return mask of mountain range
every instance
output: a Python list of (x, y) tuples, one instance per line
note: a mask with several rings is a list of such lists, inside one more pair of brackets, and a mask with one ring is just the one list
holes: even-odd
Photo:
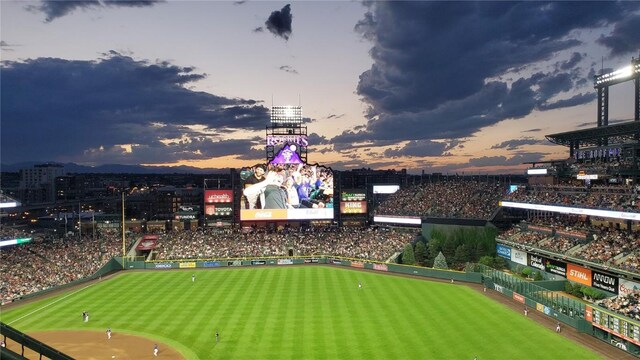
[(55, 164), (64, 166), (65, 173), (74, 173), (78, 174), (83, 173), (116, 173), (139, 174), (197, 174), (220, 173), (226, 173), (230, 170), (227, 168), (201, 168), (186, 166), (152, 166), (132, 165), (110, 164), (105, 164), (97, 166), (86, 166), (73, 163), (43, 162), (23, 162), (12, 164), (0, 164), (0, 172), (19, 172), (20, 169), (31, 168), (35, 165), (48, 164)]

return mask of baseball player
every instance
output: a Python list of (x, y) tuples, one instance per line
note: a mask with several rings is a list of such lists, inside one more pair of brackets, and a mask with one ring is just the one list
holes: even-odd
[(109, 327), (106, 331), (107, 336), (109, 340), (111, 339), (112, 333), (110, 328)]
[(156, 356), (157, 358), (158, 354), (158, 350), (159, 352), (158, 345), (156, 344), (154, 344), (153, 352), (154, 356)]
[(196, 276), (195, 274), (192, 274), (192, 282), (195, 282)]

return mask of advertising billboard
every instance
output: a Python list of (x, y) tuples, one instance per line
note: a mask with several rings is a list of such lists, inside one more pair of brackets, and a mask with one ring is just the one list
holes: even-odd
[(232, 203), (219, 203), (217, 204), (205, 204), (205, 214), (209, 217), (227, 217), (231, 215), (233, 211), (233, 207)]
[(604, 273), (593, 270), (592, 273), (592, 287), (600, 289), (614, 294), (618, 294), (618, 288), (619, 286), (618, 277)]
[(505, 258), (509, 260), (511, 260), (511, 248), (507, 246), (501, 244), (497, 244), (496, 247), (497, 255), (498, 255)]
[(365, 191), (359, 190), (346, 190), (341, 192), (340, 197), (340, 214), (367, 214), (367, 208), (366, 195)]
[(567, 277), (567, 264), (563, 262), (554, 260), (552, 259), (545, 259), (545, 266), (546, 270), (544, 271), (554, 274), (559, 275), (563, 277)]
[(527, 264), (527, 253), (523, 251), (511, 248), (511, 261), (515, 262), (516, 263), (521, 264), (526, 266)]
[(367, 212), (367, 205), (366, 201), (350, 201), (348, 202), (341, 202), (340, 205), (340, 210), (341, 214), (366, 214)]
[(567, 279), (587, 286), (591, 286), (592, 275), (591, 270), (568, 262), (566, 270)]
[(204, 195), (204, 200), (205, 204), (220, 203), (233, 203), (233, 190), (221, 190), (205, 190)]
[(400, 189), (400, 185), (373, 185), (373, 193), (376, 194), (392, 194), (396, 192)]
[(294, 150), (293, 145), (286, 144), (268, 165), (260, 164), (252, 167), (243, 169), (240, 174), (242, 190), (240, 217), (241, 221), (298, 220), (333, 220), (333, 173), (331, 169), (320, 166), (304, 164)]

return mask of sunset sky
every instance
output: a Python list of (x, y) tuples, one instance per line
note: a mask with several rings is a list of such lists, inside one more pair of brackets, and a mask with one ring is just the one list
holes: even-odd
[[(38, 161), (72, 162), (91, 166), (106, 164), (187, 165), (204, 168), (239, 167), (265, 161), (264, 138), (271, 105), (301, 105), (310, 137), (309, 161), (341, 170), (354, 168), (405, 169), (411, 172), (523, 173), (527, 161), (566, 159), (569, 149), (549, 143), (544, 135), (596, 126), (597, 114), (593, 75), (626, 67), (640, 52), (640, 2), (452, 2), (268, 1), (4, 1), (0, 2), (1, 58), (0, 161), (4, 164)], [(629, 82), (611, 87), (609, 123), (633, 120), (633, 84)]]

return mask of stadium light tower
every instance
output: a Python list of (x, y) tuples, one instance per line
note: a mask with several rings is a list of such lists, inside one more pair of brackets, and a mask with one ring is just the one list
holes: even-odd
[(597, 91), (598, 102), (597, 127), (608, 126), (609, 98), (609, 87), (623, 82), (634, 81), (635, 96), (634, 97), (634, 121), (640, 121), (640, 58), (636, 59), (632, 58), (630, 65), (618, 70), (606, 74), (596, 75), (594, 79), (594, 87)]
[(275, 158), (277, 150), (286, 147), (291, 150), (296, 152), (301, 161), (307, 163), (307, 152), (308, 140), (307, 129), (303, 125), (302, 110), (302, 106), (272, 106), (271, 111), (271, 120), (270, 125), (266, 127), (266, 159), (268, 164)]
[(274, 126), (298, 126), (302, 124), (302, 110), (300, 106), (273, 106), (271, 109), (271, 124)]

